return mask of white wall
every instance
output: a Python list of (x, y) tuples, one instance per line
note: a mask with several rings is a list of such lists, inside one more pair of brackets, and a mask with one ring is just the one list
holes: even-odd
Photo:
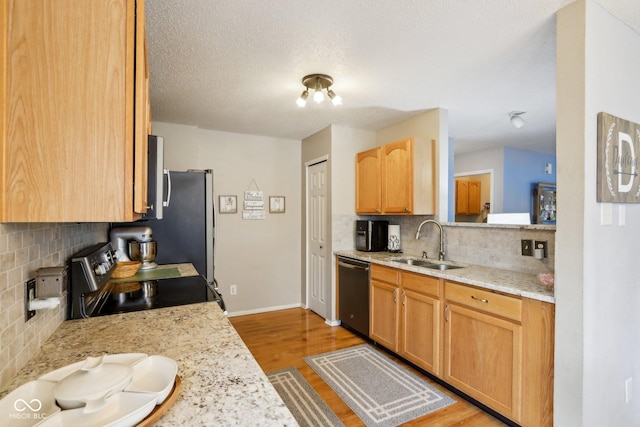
[[(596, 202), (597, 112), (604, 111), (640, 124), (640, 36), (611, 15), (592, 0), (580, 0), (559, 11), (557, 39), (557, 127), (558, 191), (562, 193), (562, 207), (558, 213), (556, 241), (556, 299), (555, 426), (640, 426), (640, 399), (636, 396), (625, 405), (625, 380), (632, 377), (637, 385), (640, 380), (640, 276), (638, 272), (638, 237), (640, 233), (640, 204), (614, 204), (613, 225), (600, 226), (600, 204)], [(618, 225), (622, 210), (626, 213), (626, 226)]]
[[(207, 130), (189, 126), (153, 122), (154, 133), (165, 137), (165, 166), (173, 170), (200, 169), (213, 169), (216, 200), (218, 195), (237, 195), (238, 214), (217, 214), (215, 274), (231, 315), (300, 305), (301, 267), (300, 253), (301, 231), (301, 183), (299, 169), (301, 154), (301, 141)], [(256, 188), (252, 180), (265, 195), (266, 220), (242, 220), (243, 191)], [(268, 209), (268, 196), (286, 196), (286, 210), (284, 214), (269, 214)], [(237, 296), (231, 296), (228, 289), (230, 284), (237, 284)]]

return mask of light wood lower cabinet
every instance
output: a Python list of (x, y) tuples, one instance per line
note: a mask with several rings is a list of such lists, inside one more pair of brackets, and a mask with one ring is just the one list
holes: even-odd
[(516, 421), (521, 420), (522, 346), (522, 326), (518, 323), (502, 319), (487, 313), (473, 310), (447, 302), (445, 309), (445, 369), (444, 380), (455, 387), (490, 407)]
[(401, 272), (401, 326), (400, 349), (399, 354), (424, 369), (436, 375), (441, 375), (441, 365), (440, 361), (441, 349), (441, 305), (439, 297), (440, 291), (440, 279), (412, 273)]
[(503, 294), (455, 282), (373, 264), (371, 268), (371, 285), (370, 338), (436, 376), (490, 408), (523, 426), (553, 426), (553, 352), (555, 306), (550, 303)]
[(439, 280), (431, 277), (399, 271), (394, 269), (373, 265), (371, 269), (371, 338), (380, 344), (404, 357), (418, 366), (436, 375), (440, 375), (440, 321)]
[(370, 316), (370, 337), (378, 343), (395, 352), (398, 352), (399, 322), (399, 307), (398, 303), (399, 283), (399, 271), (394, 269), (379, 266), (375, 264), (371, 266), (370, 275), (370, 301), (371, 305)]

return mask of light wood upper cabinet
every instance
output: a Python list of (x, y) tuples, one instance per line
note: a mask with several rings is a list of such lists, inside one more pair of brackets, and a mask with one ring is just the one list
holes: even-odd
[(83, 0), (2, 0), (0, 15), (3, 26), (1, 58), (4, 63), (0, 99), (5, 113), (0, 120), (0, 150), (2, 154), (0, 185), (0, 222), (87, 222), (132, 221), (146, 211), (147, 137), (150, 120), (144, 30), (144, 2), (140, 0), (87, 1)]
[(358, 153), (356, 157), (356, 212), (375, 214), (381, 213), (381, 151), (378, 147), (364, 152)]
[(481, 181), (459, 180), (455, 180), (455, 211), (456, 215), (476, 215), (481, 213)]
[(356, 212), (360, 214), (435, 214), (436, 207), (435, 174), (435, 142), (409, 138), (360, 153), (356, 157)]

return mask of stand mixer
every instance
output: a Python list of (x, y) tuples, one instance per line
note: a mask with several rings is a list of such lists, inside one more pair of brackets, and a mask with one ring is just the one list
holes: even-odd
[(145, 226), (135, 226), (131, 227), (121, 227), (113, 228), (110, 233), (111, 244), (116, 253), (118, 261), (128, 261), (132, 260), (143, 262), (139, 270), (148, 270), (157, 267), (157, 263), (153, 262), (156, 256), (157, 242), (152, 240), (152, 228)]

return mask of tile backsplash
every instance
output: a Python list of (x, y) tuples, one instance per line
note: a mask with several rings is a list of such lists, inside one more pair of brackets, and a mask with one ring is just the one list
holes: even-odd
[(58, 308), (51, 310), (38, 310), (33, 318), (25, 323), (24, 302), (24, 283), (29, 279), (34, 278), (38, 268), (66, 265), (68, 258), (77, 252), (93, 244), (106, 240), (108, 225), (104, 223), (61, 224), (53, 223), (33, 224), (9, 223), (0, 225), (0, 390), (35, 353), (65, 318), (66, 301), (62, 301)]
[[(553, 272), (555, 268), (555, 227), (547, 226), (530, 226), (526, 227), (493, 225), (469, 223), (444, 223), (443, 228), (446, 259), (464, 263), (481, 265), (534, 274), (545, 272)], [(400, 224), (401, 248), (404, 253), (420, 256), (425, 250), (429, 258), (438, 258), (439, 244), (439, 230), (434, 224), (425, 224), (422, 229), (420, 239), (416, 241), (415, 236), (418, 226), (422, 221), (434, 217), (424, 216), (405, 216), (359, 217), (352, 215), (334, 215), (333, 221), (334, 233), (331, 250), (349, 250), (354, 249), (355, 220), (359, 219), (386, 220), (391, 224)], [(521, 239), (526, 239), (547, 241), (548, 253), (546, 258), (539, 260), (531, 256), (521, 256)], [(336, 233), (336, 228), (341, 233)]]

